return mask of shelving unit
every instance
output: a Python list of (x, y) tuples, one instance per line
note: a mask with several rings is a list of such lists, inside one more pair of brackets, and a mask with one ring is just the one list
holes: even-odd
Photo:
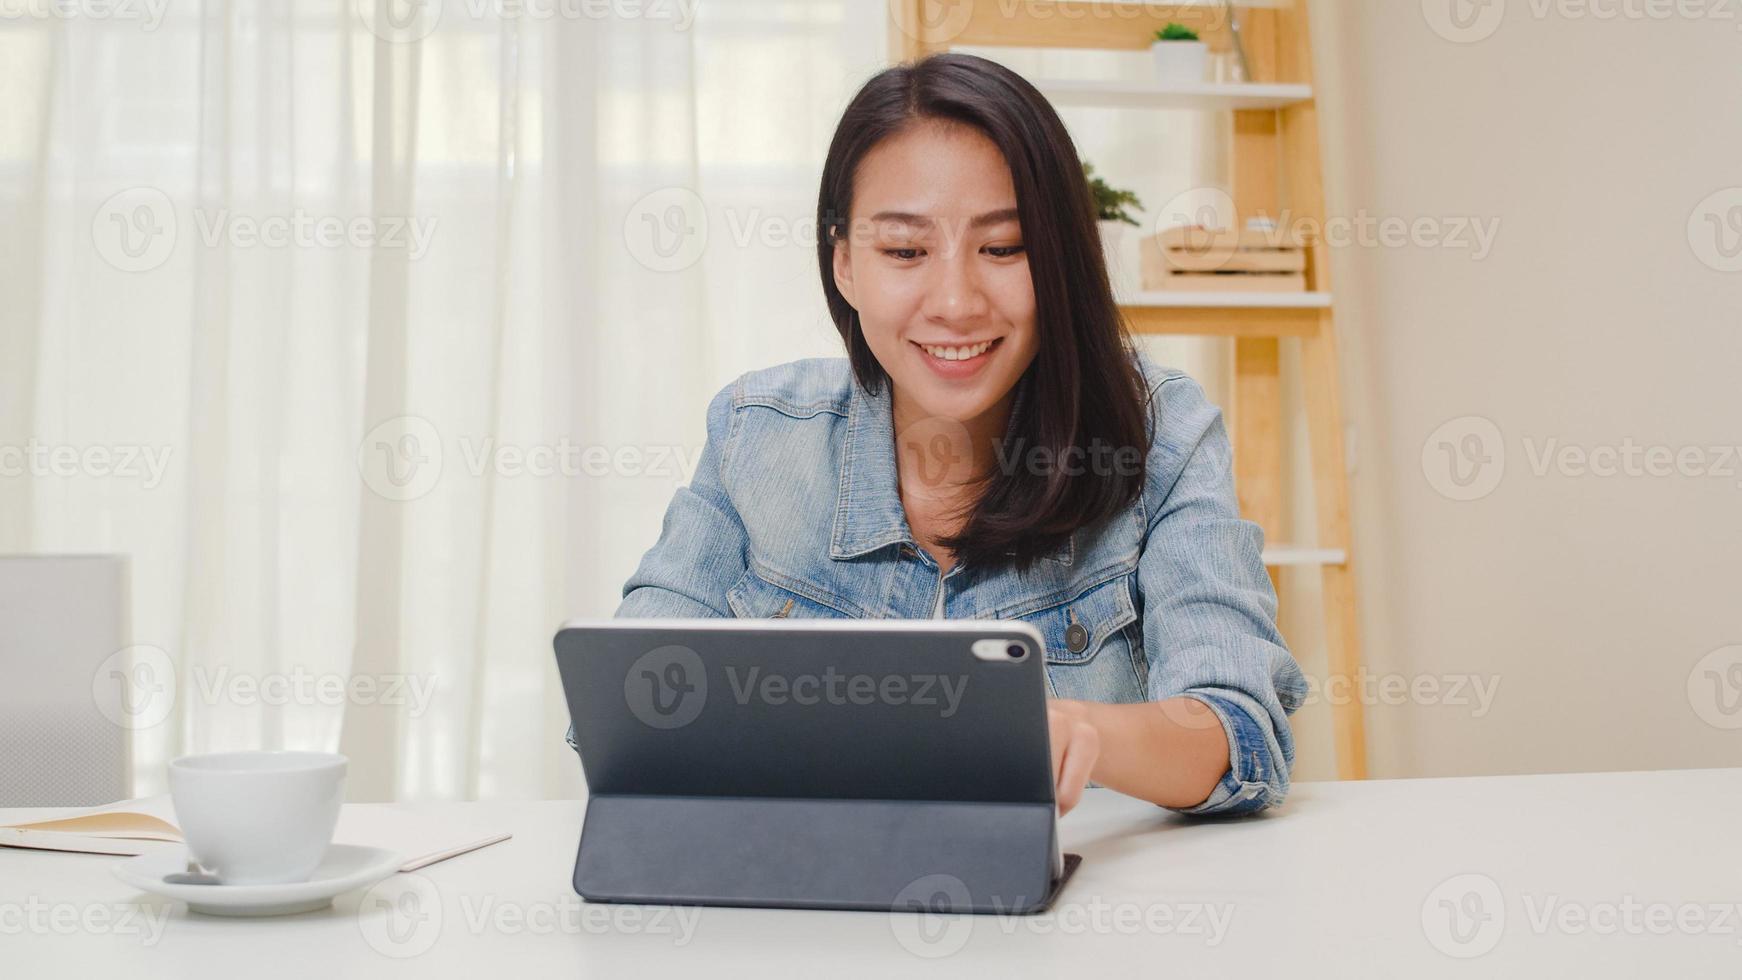
[(1221, 111), (1272, 110), (1312, 100), (1311, 86), (1291, 84), (1203, 83), (1192, 85), (1164, 85), (1152, 83), (1050, 79), (1033, 79), (1033, 84), (1056, 106), (1081, 106), (1115, 108), (1184, 109)]
[[(1228, 337), (1234, 348), (1234, 385), (1230, 418), (1240, 512), (1264, 528), (1267, 541), (1281, 542), (1284, 493), (1282, 453), (1281, 343), (1298, 344), (1316, 511), (1316, 544), (1272, 543), (1263, 558), (1280, 587), (1280, 568), (1316, 569), (1322, 585), (1330, 679), (1355, 680), (1360, 663), (1333, 301), (1324, 241), (1306, 241), (1306, 291), (1297, 293), (1154, 292), (1121, 296), (1121, 310), (1136, 333)], [(1240, 83), (1167, 84), (1041, 78), (1035, 84), (1056, 106), (1229, 112), (1233, 118), (1233, 197), (1240, 219), (1288, 215), (1310, 228), (1323, 228), (1324, 204), (1306, 0), (1235, 0), (1250, 79)], [(904, 61), (953, 47), (1032, 47), (1144, 51), (1157, 30), (1174, 21), (1192, 28), (1216, 52), (1229, 51), (1234, 33), (1221, 3), (1122, 3), (1112, 0), (959, 0), (938, 16), (933, 0), (889, 0), (891, 58)], [(1344, 779), (1366, 776), (1364, 711), (1357, 698), (1330, 707), (1338, 772)]]
[(1169, 308), (1270, 309), (1327, 309), (1331, 307), (1331, 295), (1323, 292), (1273, 293), (1227, 292), (1155, 291), (1151, 290), (1119, 296), (1120, 305), (1129, 308)]

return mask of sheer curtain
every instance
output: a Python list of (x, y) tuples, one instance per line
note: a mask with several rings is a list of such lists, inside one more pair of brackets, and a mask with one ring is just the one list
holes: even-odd
[(0, 552), (117, 552), (131, 556), (134, 649), (117, 653), (130, 673), (136, 793), (161, 791), (164, 763), (178, 753), (248, 747), (341, 749), (351, 756), (353, 799), (569, 796), (580, 787), (548, 641), (564, 617), (607, 615), (701, 443), (703, 408), (718, 386), (750, 367), (838, 350), (819, 297), (810, 225), (817, 176), (836, 117), (853, 89), (884, 61), (883, 5), (852, 0), (617, 4), (365, 1), (22, 8), (0, 24)]

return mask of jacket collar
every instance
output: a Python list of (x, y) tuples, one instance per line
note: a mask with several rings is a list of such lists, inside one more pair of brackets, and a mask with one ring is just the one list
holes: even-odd
[[(842, 449), (840, 478), (829, 557), (835, 560), (853, 559), (896, 544), (916, 545), (900, 499), (892, 417), (891, 383), (886, 379), (875, 394), (862, 387), (850, 369), (851, 387), (848, 405), (846, 438)], [(1042, 558), (1067, 566), (1073, 563), (1075, 533), (1060, 546)], [(1019, 386), (1015, 411), (1026, 396), (1026, 383)]]

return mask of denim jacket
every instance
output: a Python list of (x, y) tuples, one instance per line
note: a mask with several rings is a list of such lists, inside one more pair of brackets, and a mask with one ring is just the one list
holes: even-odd
[(931, 618), (941, 589), (946, 619), (1023, 620), (1043, 636), (1049, 692), (1057, 697), (1116, 703), (1155, 701), (1183, 695), (1202, 701), (1220, 718), (1230, 747), (1230, 770), (1206, 800), (1182, 813), (1246, 813), (1279, 804), (1286, 794), (1295, 749), (1287, 718), (1304, 697), (1305, 681), (1275, 624), (1276, 596), (1261, 558), (1262, 530), (1238, 516), (1225, 424), (1196, 381), (1141, 357), (1154, 436), (1143, 495), (1118, 516), (1081, 530), (1029, 569), (976, 570), (959, 563), (946, 573), (915, 543), (900, 502), (888, 384), (874, 396), (856, 382), (846, 358), (802, 360), (744, 374), (717, 394), (708, 408), (706, 442), (691, 484), (677, 491), (664, 517), (662, 533), (625, 585), (616, 617), (720, 617)]

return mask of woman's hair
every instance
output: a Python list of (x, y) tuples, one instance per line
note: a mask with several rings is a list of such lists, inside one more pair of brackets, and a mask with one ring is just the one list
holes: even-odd
[(1091, 192), (1073, 143), (1053, 108), (1033, 86), (1010, 69), (974, 55), (943, 53), (886, 69), (869, 80), (848, 105), (836, 129), (822, 174), (818, 205), (818, 260), (827, 303), (860, 384), (875, 393), (889, 377), (856, 327), (858, 316), (834, 283), (832, 259), (836, 243), (849, 238), (855, 174), (861, 161), (878, 143), (919, 123), (949, 121), (972, 126), (997, 145), (1010, 169), (1034, 294), (1038, 353), (1020, 381), (999, 465), (985, 481), (961, 531), (941, 542), (961, 561), (989, 567), (1009, 562), (1024, 568), (1064, 544), (1074, 530), (1094, 524), (1123, 510), (1141, 495), (1149, 446), (1144, 384), (1108, 280)]

